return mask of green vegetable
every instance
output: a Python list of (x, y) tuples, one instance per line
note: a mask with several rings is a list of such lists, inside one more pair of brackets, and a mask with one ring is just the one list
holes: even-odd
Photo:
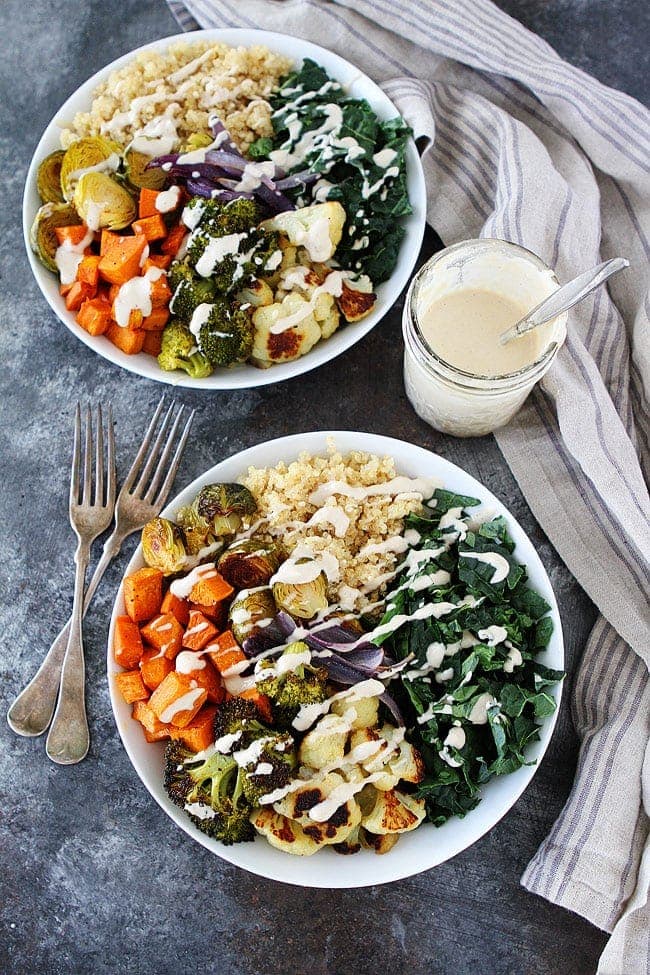
[[(272, 704), (275, 724), (282, 728), (290, 728), (294, 719), (302, 705), (323, 702), (327, 697), (327, 668), (319, 668), (302, 662), (287, 672), (273, 673), (267, 677), (263, 676), (265, 670), (277, 671), (277, 663), (262, 661), (260, 665), (260, 675), (256, 685), (257, 689), (269, 697)], [(310, 650), (305, 642), (297, 642), (288, 646), (279, 659), (286, 662), (293, 656)]]
[(68, 204), (45, 203), (37, 212), (30, 230), (30, 245), (46, 268), (57, 273), (58, 269), (55, 260), (56, 251), (59, 246), (55, 228), (63, 226), (78, 225), (83, 223), (73, 207)]
[[(527, 586), (527, 570), (512, 557), (514, 546), (503, 517), (477, 525), (466, 510), (480, 503), (475, 499), (439, 490), (434, 493), (435, 505), (427, 516), (410, 515), (405, 523), (421, 535), (416, 548), (432, 554), (401, 574), (387, 600), (387, 610), (381, 622), (386, 623), (398, 614), (410, 615), (426, 603), (451, 603), (457, 607), (436, 617), (411, 620), (376, 640), (398, 661), (412, 653), (414, 661), (390, 686), (404, 708), (410, 738), (423, 755), (427, 774), (415, 793), (426, 800), (428, 819), (439, 826), (453, 815), (463, 816), (480, 801), (479, 787), (495, 775), (507, 774), (528, 763), (526, 747), (540, 737), (538, 721), (554, 712), (555, 702), (548, 689), (564, 675), (545, 667), (534, 658), (547, 646), (553, 631), (547, 601)], [(493, 556), (505, 575), (489, 563), (470, 556)], [(436, 658), (436, 646), (445, 646), (444, 657)], [(429, 581), (435, 572), (438, 582)]]
[(278, 610), (269, 587), (257, 588), (250, 590), (242, 590), (233, 600), (229, 609), (229, 624), (234, 636), (241, 645), (245, 639), (257, 633), (259, 621), (272, 619)]
[(64, 203), (64, 198), (61, 186), (61, 164), (65, 154), (64, 150), (56, 150), (48, 155), (39, 166), (37, 174), (37, 187), (42, 203)]
[(219, 536), (233, 534), (241, 529), (243, 516), (253, 514), (257, 509), (257, 504), (253, 495), (244, 485), (237, 483), (217, 483), (204, 486), (199, 493), (196, 500), (198, 513), (209, 522), (215, 535)]
[[(366, 100), (350, 98), (339, 84), (331, 80), (324, 69), (309, 59), (305, 59), (300, 69), (288, 76), (272, 99), (274, 136), (257, 140), (250, 148), (249, 155), (255, 159), (268, 159), (271, 152), (281, 148), (292, 152), (306, 133), (321, 128), (326, 117), (326, 105), (337, 103), (342, 110), (342, 124), (325, 143), (320, 136), (305, 157), (289, 167), (289, 173), (307, 169), (323, 175), (333, 184), (327, 193), (327, 200), (339, 200), (349, 216), (336, 255), (337, 265), (367, 274), (376, 285), (390, 277), (396, 263), (404, 232), (400, 218), (412, 212), (407, 190), (405, 154), (411, 130), (401, 118), (380, 121)], [(310, 201), (312, 190), (286, 191), (303, 204)], [(350, 156), (349, 139), (354, 139), (361, 151)], [(389, 157), (388, 165), (379, 165), (374, 157), (383, 152), (380, 162)], [(289, 123), (296, 115), (301, 124), (290, 129)], [(298, 105), (293, 105), (298, 96), (301, 100)]]
[[(325, 574), (322, 570), (315, 578), (307, 582), (290, 583), (278, 581), (274, 583), (272, 589), (274, 598), (278, 608), (283, 609), (292, 616), (305, 620), (311, 619), (319, 612), (326, 609), (328, 605), (327, 592), (327, 579)], [(299, 559), (295, 565), (302, 565), (311, 560), (307, 559)]]
[(236, 589), (248, 589), (266, 585), (285, 557), (283, 549), (276, 543), (264, 543), (254, 538), (238, 541), (227, 548), (220, 556), (217, 567), (221, 575)]
[(196, 348), (196, 343), (187, 325), (177, 318), (172, 318), (165, 327), (162, 337), (162, 348), (157, 360), (161, 369), (168, 371), (180, 369), (186, 372), (193, 378), (203, 378), (210, 375), (213, 371), (210, 362), (200, 351), (191, 351)]
[(200, 328), (198, 343), (200, 350), (214, 367), (228, 367), (244, 361), (249, 357), (253, 346), (253, 328), (249, 315), (237, 305), (220, 298), (214, 302), (208, 318)]
[(178, 526), (167, 519), (159, 517), (151, 520), (143, 527), (141, 539), (144, 559), (148, 566), (159, 569), (166, 575), (170, 575), (183, 569), (186, 562), (186, 551), (182, 533)]

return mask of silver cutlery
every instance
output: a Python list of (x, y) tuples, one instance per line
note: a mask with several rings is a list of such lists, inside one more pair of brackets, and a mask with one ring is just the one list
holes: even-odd
[(78, 540), (74, 558), (76, 568), (72, 612), (62, 669), (58, 701), (46, 747), (47, 755), (56, 763), (69, 764), (82, 760), (90, 746), (85, 706), (85, 670), (82, 625), (83, 592), (92, 542), (107, 529), (113, 518), (116, 486), (114, 438), (110, 404), (108, 409), (106, 477), (104, 467), (103, 419), (101, 405), (97, 405), (95, 445), (93, 447), (93, 426), (90, 406), (86, 411), (84, 445), (82, 449), (81, 409), (78, 403), (75, 413), (74, 443), (69, 504), (70, 522)]
[[(87, 588), (83, 608), (84, 615), (110, 562), (119, 553), (124, 540), (158, 514), (166, 501), (175, 477), (194, 416), (193, 410), (181, 429), (184, 407), (180, 407), (175, 414), (173, 404), (167, 411), (156, 436), (156, 430), (164, 405), (164, 397), (158, 405), (140, 447), (117, 498), (115, 506), (115, 528), (104, 544), (103, 552)], [(57, 699), (61, 669), (70, 627), (70, 620), (54, 641), (35, 676), (14, 701), (8, 713), (8, 722), (16, 733), (27, 736), (36, 736), (43, 733), (51, 721)]]

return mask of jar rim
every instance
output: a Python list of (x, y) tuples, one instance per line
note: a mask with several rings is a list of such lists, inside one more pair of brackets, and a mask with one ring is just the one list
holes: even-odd
[[(553, 341), (546, 346), (542, 353), (534, 362), (514, 371), (491, 376), (462, 369), (452, 364), (435, 352), (423, 336), (416, 308), (417, 293), (425, 274), (442, 259), (458, 251), (476, 248), (507, 250), (522, 256), (536, 266), (538, 270), (550, 272), (553, 282), (559, 288), (559, 282), (553, 269), (548, 267), (542, 259), (532, 251), (518, 244), (498, 238), (472, 238), (444, 248), (435, 254), (420, 267), (412, 280), (407, 293), (405, 305), (412, 327), (412, 335), (421, 354), (429, 360), (428, 365), (433, 365), (461, 385), (471, 389), (481, 388), (483, 384), (498, 385), (499, 390), (528, 381), (545, 371), (559, 350), (561, 342)], [(406, 317), (405, 315), (404, 331), (406, 336)]]

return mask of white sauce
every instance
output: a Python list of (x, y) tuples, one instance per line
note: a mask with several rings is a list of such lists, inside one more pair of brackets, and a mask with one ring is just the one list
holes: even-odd
[(215, 305), (211, 303), (202, 303), (197, 306), (192, 315), (189, 325), (190, 332), (198, 339), (201, 328), (207, 321)]
[(216, 238), (211, 238), (203, 253), (195, 265), (196, 272), (203, 277), (208, 277), (213, 274), (216, 267), (226, 256), (233, 255), (238, 253), (241, 241), (247, 237), (247, 232), (231, 234)]
[(492, 566), (495, 570), (490, 581), (493, 585), (506, 579), (510, 571), (510, 567), (506, 558), (499, 554), (493, 552), (485, 553), (465, 552), (459, 552), (459, 556), (463, 558), (470, 558), (475, 560)]
[(492, 625), (478, 631), (478, 636), (481, 642), (485, 643), (489, 646), (494, 646), (505, 641), (508, 635), (507, 631), (504, 627), (496, 625)]
[(469, 721), (473, 724), (482, 725), (488, 722), (487, 710), (497, 703), (495, 698), (490, 693), (483, 693), (476, 699), (469, 716)]
[(353, 486), (344, 481), (330, 481), (321, 485), (312, 492), (309, 497), (309, 502), (320, 507), (326, 500), (336, 494), (361, 500), (371, 496), (395, 496), (401, 494), (408, 494), (419, 495), (424, 498), (430, 497), (435, 489), (442, 485), (437, 479), (411, 478), (404, 476), (398, 476), (388, 481), (368, 486)]
[(316, 511), (305, 525), (310, 526), (315, 526), (323, 524), (330, 524), (334, 529), (334, 533), (337, 538), (344, 537), (348, 529), (350, 522), (349, 518), (342, 509), (335, 506), (323, 506)]
[(123, 328), (128, 326), (131, 312), (139, 310), (145, 318), (152, 313), (151, 283), (165, 274), (163, 269), (156, 267), (152, 267), (142, 276), (135, 276), (120, 286), (113, 305), (113, 311), (117, 324)]
[(513, 673), (515, 667), (520, 666), (523, 662), (523, 658), (519, 649), (510, 645), (503, 667), (504, 672), (509, 673)]
[(188, 598), (195, 584), (203, 578), (210, 578), (217, 575), (217, 571), (214, 565), (199, 565), (185, 576), (172, 582), (170, 586), (170, 592), (178, 598), (183, 599)]
[(206, 650), (196, 651), (183, 650), (177, 656), (175, 660), (175, 668), (178, 673), (188, 674), (194, 671), (201, 670), (206, 667), (206, 662), (202, 657)]
[(181, 191), (179, 186), (172, 186), (167, 190), (159, 192), (155, 201), (155, 209), (160, 213), (167, 213), (173, 211), (178, 206), (180, 199)]
[(60, 278), (62, 284), (70, 284), (75, 281), (79, 265), (83, 258), (85, 249), (93, 242), (93, 233), (90, 227), (80, 242), (76, 244), (67, 239), (56, 249), (54, 260), (57, 267)]
[(185, 711), (191, 711), (194, 707), (198, 699), (205, 693), (203, 687), (196, 687), (191, 689), (174, 701), (160, 713), (159, 720), (163, 723), (170, 723), (175, 716)]

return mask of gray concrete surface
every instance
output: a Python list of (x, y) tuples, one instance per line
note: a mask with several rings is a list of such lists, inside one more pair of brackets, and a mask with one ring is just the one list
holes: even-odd
[[(124, 971), (144, 975), (190, 972), (280, 975), (370, 975), (382, 971), (415, 975), (460, 975), (472, 972), (583, 975), (594, 972), (605, 936), (582, 920), (526, 893), (518, 884), (521, 872), (560, 811), (571, 784), (578, 749), (569, 714), (571, 676), (553, 743), (532, 786), (503, 821), (471, 849), (435, 870), (389, 886), (347, 892), (303, 891), (263, 880), (223, 863), (182, 834), (152, 801), (137, 778), (118, 738), (108, 699), (104, 660), (109, 611), (132, 543), (110, 570), (85, 625), (92, 752), (81, 766), (65, 769), (49, 764), (41, 740), (16, 739), (0, 719), (0, 972), (15, 975), (107, 975)], [(2, 711), (31, 674), (71, 608), (73, 538), (65, 517), (72, 411), (76, 398), (113, 400), (122, 474), (162, 389), (117, 369), (85, 348), (53, 317), (32, 278), (22, 244), (19, 213), (26, 169), (42, 129), (66, 97), (102, 64), (147, 41), (176, 31), (163, 0), (124, 0), (120, 3), (4, 0), (2, 5), (3, 55), (0, 65), (0, 314), (3, 367), (0, 413), (0, 590), (0, 707)], [(535, 522), (492, 438), (458, 441), (438, 435), (417, 419), (405, 399), (401, 378), (400, 308), (340, 360), (279, 387), (207, 396), (183, 390), (177, 397), (197, 409), (196, 424), (178, 480), (178, 488), (221, 458), (264, 439), (297, 431), (347, 427), (399, 436), (432, 449), (473, 473), (508, 504), (532, 537), (552, 578), (565, 626), (570, 674), (595, 616), (594, 609), (559, 560)], [(643, 98), (648, 59), (640, 19), (648, 14), (642, 0), (503, 0), (502, 6), (540, 32), (570, 60)], [(434, 235), (428, 234), (423, 259), (437, 246)]]

